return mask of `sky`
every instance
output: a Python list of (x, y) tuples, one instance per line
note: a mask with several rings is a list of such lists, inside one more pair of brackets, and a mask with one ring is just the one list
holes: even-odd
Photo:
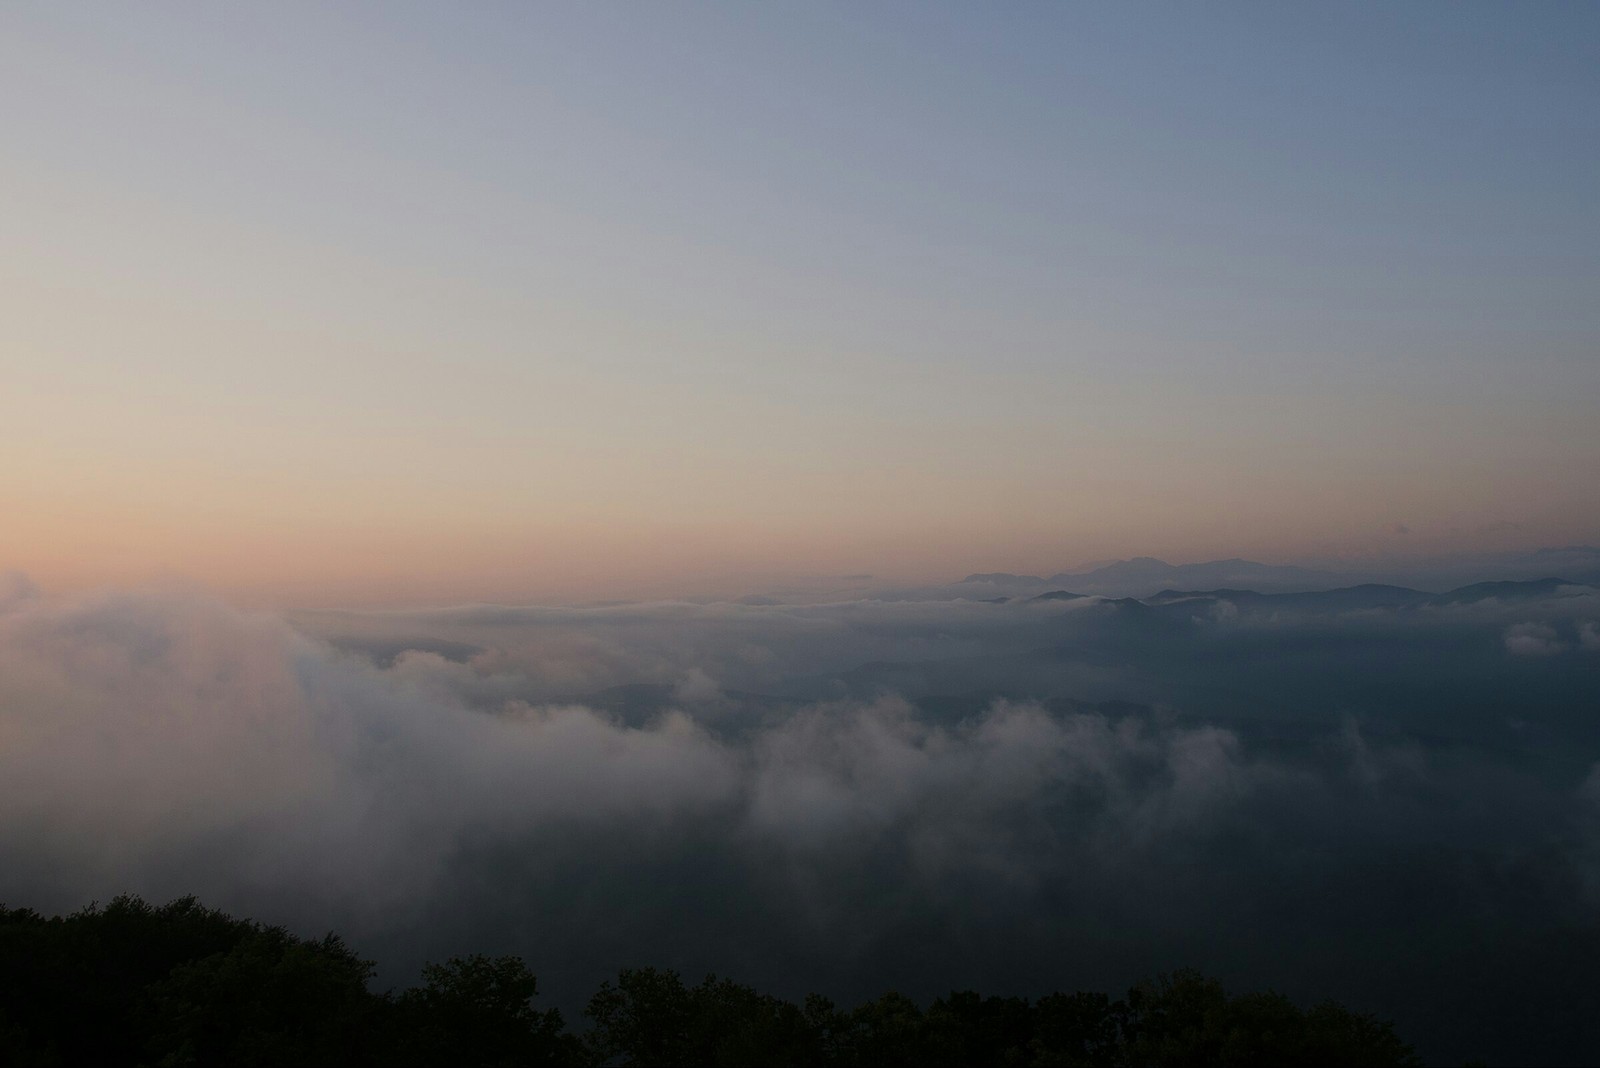
[(306, 607), (737, 593), (795, 576), (863, 574), (912, 583), (990, 569), (1044, 574), (1087, 561), (1145, 554), (1181, 561), (1240, 555), (1276, 562), (1512, 549), (1600, 541), (1600, 19), (1594, 5), (496, 4), (53, 5), (19, 2), (0, 14), (0, 502), (0, 561), (55, 591), (156, 581), (200, 584), (238, 601)]

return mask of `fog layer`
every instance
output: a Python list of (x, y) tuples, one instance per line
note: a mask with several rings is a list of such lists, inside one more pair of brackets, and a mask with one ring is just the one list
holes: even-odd
[(652, 962), (696, 974), (714, 969), (788, 996), (819, 988), (845, 1000), (895, 987), (920, 997), (967, 985), (997, 994), (1111, 987), (1177, 965), (1392, 1014), (1429, 1057), (1516, 1055), (1576, 1061), (1595, 1048), (1593, 955), (1600, 950), (1600, 600), (1592, 586), (1536, 583), (1451, 596), (1178, 594), (1125, 602), (1089, 597), (987, 603), (866, 601), (814, 606), (657, 604), (588, 609), (478, 607), (442, 612), (269, 618), (188, 593), (144, 592), (61, 599), (9, 580), (0, 603), (0, 900), (64, 910), (126, 890), (159, 899), (191, 892), (220, 907), (316, 933), (334, 927), (387, 966), (383, 981), (403, 982), (423, 959), (473, 951), (524, 954), (557, 1002), (568, 1005), (615, 967)]

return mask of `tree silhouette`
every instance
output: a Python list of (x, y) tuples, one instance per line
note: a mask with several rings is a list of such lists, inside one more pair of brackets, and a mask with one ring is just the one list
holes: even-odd
[(538, 1010), (533, 1005), (538, 982), (520, 958), (474, 955), (424, 967), (424, 985), (395, 998), (393, 1017), (401, 1040), (391, 1060), (403, 1064), (454, 1064), (489, 1067), (567, 1063), (580, 1054), (575, 1040), (565, 1034), (564, 1022), (558, 1009)]
[(1230, 996), (1219, 981), (1182, 970), (1134, 986), (1121, 1001), (1093, 992), (1053, 993), (1037, 1001), (954, 990), (924, 1009), (893, 991), (846, 1011), (815, 993), (798, 1005), (713, 975), (690, 987), (673, 970), (627, 968), (593, 994), (584, 1013), (592, 1026), (581, 1037), (568, 1032), (559, 1011), (537, 1008), (538, 981), (518, 957), (467, 956), (424, 967), (421, 986), (396, 994), (369, 991), (373, 969), (333, 934), (311, 940), (205, 908), (189, 897), (156, 907), (129, 896), (61, 918), (0, 906), (0, 1065), (32, 1068), (77, 1065), (460, 1065), (500, 1068), (525, 1065), (937, 1065), (1055, 1066), (1420, 1064), (1390, 1024), (1327, 1001), (1305, 1011), (1274, 991)]

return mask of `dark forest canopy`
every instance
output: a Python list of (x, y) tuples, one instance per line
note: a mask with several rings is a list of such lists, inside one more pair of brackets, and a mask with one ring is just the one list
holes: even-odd
[(894, 991), (847, 1010), (816, 994), (797, 1005), (713, 975), (691, 986), (670, 970), (628, 969), (603, 984), (588, 1002), (586, 1030), (572, 1031), (557, 1010), (536, 1008), (537, 982), (520, 958), (471, 956), (425, 967), (420, 986), (398, 992), (370, 993), (371, 966), (334, 934), (311, 940), (204, 907), (191, 897), (154, 907), (135, 896), (61, 917), (0, 907), (0, 1063), (37, 1068), (53, 1065), (530, 1064), (719, 1065), (749, 1064), (1152, 1065), (1162, 1064), (1395, 1065), (1420, 1063), (1391, 1025), (1327, 1001), (1306, 1011), (1273, 992), (1229, 996), (1218, 982), (1185, 970), (1134, 986), (1120, 1001), (1099, 993), (1055, 993), (1034, 1001), (955, 990), (925, 1008)]

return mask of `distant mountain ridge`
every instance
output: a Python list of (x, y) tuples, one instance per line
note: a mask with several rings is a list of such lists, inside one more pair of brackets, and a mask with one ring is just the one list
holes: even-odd
[[(1318, 613), (1422, 607), (1440, 607), (1478, 603), (1488, 600), (1514, 602), (1563, 596), (1564, 590), (1577, 594), (1598, 589), (1594, 584), (1552, 578), (1518, 581), (1511, 580), (1476, 583), (1438, 594), (1394, 585), (1371, 583), (1333, 589), (1290, 593), (1265, 593), (1249, 589), (1223, 588), (1207, 590), (1167, 590), (1142, 598), (1105, 599), (1102, 603), (1115, 604), (1135, 603), (1161, 609), (1227, 602), (1247, 612), (1277, 611), (1281, 610)], [(1033, 601), (1068, 600), (1077, 596), (1060, 591), (1039, 595)]]
[(1146, 597), (1168, 589), (1248, 588), (1256, 592), (1306, 592), (1348, 582), (1349, 576), (1290, 565), (1270, 565), (1238, 558), (1176, 565), (1151, 557), (1137, 557), (1082, 571), (1066, 571), (1043, 577), (996, 572), (969, 574), (957, 587), (988, 587), (996, 590), (1037, 588), (1041, 594), (1059, 586), (1084, 594), (1119, 597)]
[(1401, 607), (1426, 603), (1435, 597), (1432, 593), (1388, 584), (1366, 583), (1327, 590), (1277, 594), (1265, 594), (1254, 590), (1222, 589), (1206, 591), (1165, 590), (1147, 599), (1150, 604), (1165, 605), (1196, 600), (1226, 600), (1238, 605), (1244, 604), (1312, 611), (1347, 611), (1374, 608)]
[[(1240, 596), (1311, 594), (1372, 588), (1366, 594), (1344, 593), (1349, 602), (1393, 596), (1397, 603), (1412, 603), (1448, 590), (1460, 597), (1466, 588), (1494, 582), (1564, 581), (1549, 577), (1556, 574), (1573, 584), (1600, 586), (1600, 548), (1583, 544), (1535, 550), (1470, 554), (1439, 558), (1372, 560), (1357, 564), (1322, 567), (1268, 564), (1238, 557), (1177, 565), (1149, 556), (1100, 563), (1044, 575), (992, 571), (971, 573), (956, 582), (908, 588), (878, 588), (853, 594), (871, 599), (893, 601), (967, 600), (976, 602), (1022, 599), (1066, 600), (1068, 592), (1084, 597), (1131, 598), (1168, 598), (1181, 592), (1237, 591)], [(805, 603), (816, 598), (796, 598), (781, 591), (744, 598), (744, 603), (755, 605)]]
[(1262, 594), (1306, 593), (1369, 586), (1459, 592), (1468, 587), (1503, 581), (1600, 585), (1600, 549), (1585, 544), (1516, 552), (1488, 553), (1431, 560), (1369, 562), (1338, 570), (1298, 565), (1274, 565), (1238, 558), (1179, 564), (1144, 556), (1039, 576), (998, 572), (975, 573), (948, 587), (938, 587), (954, 597), (1007, 594), (1036, 596), (1056, 589), (1109, 597), (1150, 597), (1173, 591), (1239, 590)]

